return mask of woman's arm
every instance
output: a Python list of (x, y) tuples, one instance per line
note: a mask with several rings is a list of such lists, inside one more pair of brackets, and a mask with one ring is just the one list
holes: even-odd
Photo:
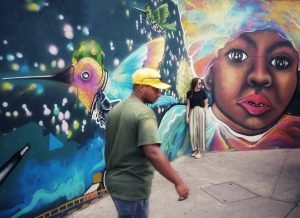
[(189, 123), (189, 119), (190, 105), (190, 101), (191, 100), (187, 99), (186, 113), (186, 123)]
[(205, 105), (205, 112), (208, 108), (208, 101), (207, 97), (204, 101)]

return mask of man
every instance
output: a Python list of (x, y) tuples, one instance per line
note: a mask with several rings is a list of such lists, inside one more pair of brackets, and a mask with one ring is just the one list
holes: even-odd
[(118, 104), (108, 113), (106, 132), (105, 134), (106, 138), (105, 159), (107, 168), (105, 179), (106, 186), (112, 198), (118, 212), (119, 217), (145, 218), (148, 217), (148, 205), (154, 171), (153, 167), (174, 184), (180, 200), (186, 199), (189, 193), (189, 189), (178, 174), (174, 170), (162, 152), (159, 146), (161, 142), (158, 136), (157, 127), (157, 120), (155, 114), (152, 109), (145, 105), (147, 103), (154, 103), (160, 95), (160, 89), (166, 89), (172, 87), (160, 80), (160, 74), (155, 70), (148, 68), (143, 68), (136, 71), (132, 76), (133, 90), (132, 94), (129, 98)]

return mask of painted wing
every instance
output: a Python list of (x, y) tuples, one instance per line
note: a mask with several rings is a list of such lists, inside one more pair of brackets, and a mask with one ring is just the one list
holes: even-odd
[(191, 146), (190, 141), (189, 130), (185, 120), (186, 109), (186, 105), (175, 105), (169, 109), (164, 115), (159, 125), (159, 135), (162, 141), (161, 145), (161, 149), (166, 156), (169, 160), (173, 160), (178, 157), (184, 154), (191, 153)]
[(163, 24), (167, 22), (167, 19), (169, 16), (168, 4), (166, 3), (161, 5), (154, 11), (153, 16), (155, 21), (160, 24)]
[(132, 90), (132, 74), (138, 69), (143, 67), (147, 67), (155, 69), (158, 69), (161, 62), (163, 58), (165, 47), (165, 40), (163, 37), (159, 37), (143, 45), (127, 57), (122, 62), (109, 76), (107, 84), (105, 91), (107, 95), (110, 99), (120, 99), (122, 100), (126, 98), (131, 94)]
[(151, 104), (148, 105), (153, 108), (160, 106), (160, 107), (165, 106), (176, 104), (180, 103), (179, 102), (178, 99), (175, 98), (171, 96), (167, 96), (163, 95), (159, 97), (155, 103)]

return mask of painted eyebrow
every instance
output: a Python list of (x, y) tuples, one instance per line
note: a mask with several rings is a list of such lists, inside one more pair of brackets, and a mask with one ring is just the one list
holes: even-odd
[(278, 42), (267, 49), (267, 51), (268, 53), (280, 47), (287, 47), (292, 49), (295, 50), (295, 49), (291, 43), (290, 41), (282, 41)]
[(240, 35), (240, 39), (244, 40), (245, 41), (249, 44), (256, 48), (257, 48), (257, 45), (255, 41), (249, 36), (245, 34), (241, 34), (243, 35)]
[[(295, 49), (290, 41), (286, 40), (285, 41), (281, 41), (274, 44), (270, 47), (267, 49), (267, 53), (268, 53), (280, 47), (287, 47), (292, 49), (295, 50)], [(249, 36), (245, 34), (241, 35), (240, 34), (240, 38), (256, 48), (257, 48), (257, 45), (255, 41)]]

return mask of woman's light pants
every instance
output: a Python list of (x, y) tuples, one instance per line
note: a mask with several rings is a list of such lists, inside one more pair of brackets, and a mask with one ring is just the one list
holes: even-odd
[(206, 141), (205, 132), (205, 122), (206, 124), (205, 115), (205, 109), (198, 106), (195, 107), (190, 110), (189, 123), (190, 133), (191, 143), (193, 151), (197, 150), (201, 150), (201, 151), (205, 150), (205, 139)]

